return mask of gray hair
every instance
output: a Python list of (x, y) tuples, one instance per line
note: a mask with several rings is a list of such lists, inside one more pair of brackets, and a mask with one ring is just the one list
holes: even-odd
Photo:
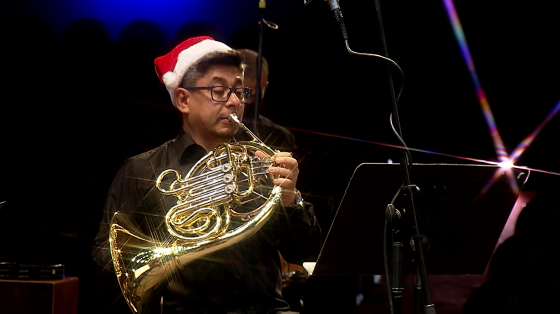
[(209, 53), (200, 59), (187, 70), (181, 81), (180, 87), (194, 86), (197, 80), (204, 76), (208, 70), (210, 66), (218, 65), (238, 67), (242, 74), (244, 71), (245, 67), (242, 54), (234, 50), (230, 50), (226, 51), (221, 51)]

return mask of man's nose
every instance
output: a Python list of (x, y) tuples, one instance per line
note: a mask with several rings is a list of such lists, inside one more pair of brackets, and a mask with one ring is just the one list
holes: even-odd
[(226, 107), (231, 106), (239, 106), (241, 104), (241, 100), (239, 99), (235, 93), (232, 93), (229, 98), (225, 105)]

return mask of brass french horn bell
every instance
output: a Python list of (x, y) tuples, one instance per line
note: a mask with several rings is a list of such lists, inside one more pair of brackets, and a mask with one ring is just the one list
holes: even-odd
[[(155, 185), (162, 194), (175, 196), (178, 202), (166, 213), (163, 239), (156, 239), (145, 234), (128, 214), (120, 212), (115, 213), (111, 221), (109, 240), (113, 263), (118, 281), (124, 297), (134, 313), (142, 313), (166, 285), (166, 278), (175, 272), (187, 267), (189, 263), (203, 256), (239, 242), (249, 237), (259, 230), (271, 216), (280, 201), (282, 191), (280, 187), (273, 185), (271, 176), (268, 172), (268, 168), (272, 163), (270, 158), (277, 152), (267, 146), (250, 131), (233, 113), (230, 117), (254, 139), (247, 141), (221, 144), (198, 161), (184, 177), (174, 169), (165, 170), (158, 176)], [(246, 204), (259, 204), (256, 208), (247, 209)], [(256, 156), (257, 151), (264, 153), (265, 158), (261, 159)]]

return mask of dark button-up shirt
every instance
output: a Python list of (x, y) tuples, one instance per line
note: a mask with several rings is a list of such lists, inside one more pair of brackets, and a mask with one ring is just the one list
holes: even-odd
[[(282, 280), (278, 250), (288, 262), (300, 264), (305, 261), (316, 261), (321, 245), (321, 231), (314, 214), (313, 204), (306, 203), (303, 209), (279, 206), (265, 225), (251, 237), (211, 254), (204, 256), (189, 264), (182, 270), (167, 276), (168, 285), (163, 294), (164, 312), (175, 313), (276, 313), (289, 310), (287, 303), (283, 301), (281, 292)], [(93, 257), (97, 264), (103, 266), (112, 265), (108, 241), (110, 221), (115, 212), (122, 212), (132, 216), (144, 232), (160, 240), (170, 236), (165, 231), (165, 216), (168, 210), (177, 203), (176, 197), (163, 195), (155, 186), (155, 181), (161, 172), (168, 169), (173, 169), (184, 175), (206, 154), (205, 150), (194, 142), (187, 133), (181, 130), (177, 138), (167, 142), (155, 149), (128, 159), (115, 177), (107, 196), (102, 223), (97, 237)], [(160, 310), (159, 299), (154, 299), (154, 309)]]

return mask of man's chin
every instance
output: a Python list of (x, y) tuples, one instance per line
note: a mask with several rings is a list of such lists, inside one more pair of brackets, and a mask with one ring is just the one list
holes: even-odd
[(240, 127), (236, 125), (231, 128), (229, 128), (220, 130), (216, 130), (215, 135), (220, 138), (224, 139), (224, 141), (228, 141), (232, 139), (237, 132), (239, 128)]

